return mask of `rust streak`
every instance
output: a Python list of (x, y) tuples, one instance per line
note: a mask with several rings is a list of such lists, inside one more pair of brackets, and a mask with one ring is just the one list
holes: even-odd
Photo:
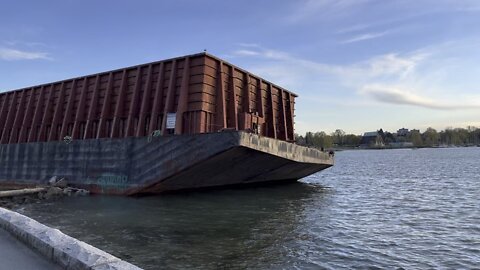
[(291, 133), (292, 137), (292, 140), (296, 139), (294, 137), (295, 132), (294, 127), (294, 99), (292, 98), (293, 96), (290, 92), (289, 94), (289, 99), (290, 123), (292, 127)]
[[(63, 81), (61, 84), (59, 96), (57, 103), (52, 121), (51, 127), (50, 134), (48, 134), (48, 141), (57, 140), (58, 140), (58, 138), (59, 134), (56, 134), (58, 122), (60, 117), (60, 113), (63, 112), (63, 107), (65, 92), (65, 84)], [(57, 137), (57, 138), (53, 138), (55, 133)]]
[(265, 117), (265, 109), (263, 101), (263, 97), (262, 88), (263, 82), (260, 78), (258, 81), (257, 92), (257, 103), (256, 101), (257, 106), (257, 110), (260, 117)]
[(229, 117), (230, 123), (229, 127), (236, 129), (234, 130), (238, 130), (238, 104), (236, 92), (235, 67), (231, 66), (230, 83), (229, 82), (230, 88), (230, 95), (229, 97), (230, 103), (228, 107), (229, 109)]
[[(9, 93), (2, 93), (0, 95), (3, 99), (2, 104), (0, 111), (0, 123), (2, 123), (4, 122), (4, 118), (6, 107), (6, 105), (4, 104), (8, 103), (8, 97)], [(1, 133), (0, 135), (1, 137)], [(3, 129), (3, 126), (2, 127)]]
[(83, 137), (83, 139), (86, 139), (92, 136), (94, 134), (90, 135), (92, 127), (92, 122), (94, 121), (95, 117), (95, 110), (99, 107), (97, 106), (98, 100), (98, 96), (100, 80), (100, 75), (97, 75), (95, 80), (94, 87), (91, 100), (90, 102), (89, 111), (87, 116), (87, 120)]
[(27, 89), (23, 89), (21, 95), (19, 104), (17, 109), (16, 112), (14, 120), (13, 125), (11, 128), (11, 134), (8, 143), (16, 143), (17, 141), (17, 129), (21, 123), (21, 119), (23, 118), (24, 110), (25, 97), (26, 95)]
[(244, 112), (249, 113), (251, 113), (250, 102), (251, 98), (250, 93), (250, 76), (247, 74), (249, 73), (244, 73), (244, 77), (243, 92), (244, 96), (243, 97), (243, 106)]
[(284, 131), (283, 136), (284, 138), (282, 139), (288, 140), (287, 124), (286, 117), (286, 111), (284, 99), (284, 91), (280, 89), (279, 88), (280, 98), (280, 105), (282, 109), (282, 124)]
[(153, 68), (151, 64), (148, 67), (147, 76), (147, 80), (144, 88), (142, 102), (140, 107), (139, 122), (136, 135), (137, 137), (144, 136), (143, 132), (145, 129), (145, 125), (148, 107), (148, 105), (150, 101), (151, 91), (151, 84)]
[(217, 77), (216, 84), (217, 82), (216, 104), (216, 121), (217, 127), (214, 129), (217, 130), (222, 129), (227, 127), (226, 109), (225, 96), (224, 81), (223, 62), (219, 60), (217, 70)]
[(4, 126), (2, 130), (2, 134), (0, 139), (0, 143), (4, 144), (7, 140), (7, 136), (6, 134), (9, 129), (9, 122), (11, 122), (10, 118), (11, 119), (16, 101), (16, 95), (17, 91), (14, 91), (12, 95), (12, 100), (9, 106), (8, 107), (7, 114)]
[(53, 97), (55, 93), (55, 84), (51, 84), (49, 93), (48, 97), (46, 101), (45, 108), (43, 111), (43, 115), (39, 132), (38, 137), (38, 141), (42, 141), (46, 140), (46, 134), (47, 120), (50, 115), (51, 109), (51, 104)]
[(4, 120), (6, 116), (6, 110), (8, 105), (9, 93), (5, 93), (1, 95), (3, 97), (2, 106), (0, 112), (0, 128), (2, 128), (2, 131), (0, 131), (0, 140), (1, 138), (2, 132), (4, 128), (5, 120)]
[(79, 102), (76, 113), (75, 118), (72, 134), (72, 138), (74, 139), (83, 138), (83, 134), (79, 134), (80, 125), (84, 119), (84, 115), (87, 90), (88, 90), (88, 77), (84, 77), (83, 83)]
[(130, 101), (130, 105), (127, 122), (127, 129), (124, 137), (128, 137), (132, 134), (134, 127), (136, 123), (134, 123), (135, 113), (137, 110), (137, 106), (139, 95), (139, 90), (141, 82), (142, 75), (142, 71), (141, 67), (138, 67), (137, 70), (136, 81), (134, 86), (132, 98)]
[(268, 84), (268, 89), (270, 98), (271, 116), (271, 121), (273, 133), (273, 138), (277, 139), (277, 135), (276, 120), (275, 110), (273, 96), (273, 88), (271, 83)]
[(128, 76), (128, 70), (124, 68), (123, 72), (120, 86), (119, 90), (119, 94), (117, 98), (117, 102), (115, 108), (114, 116), (112, 124), (112, 129), (110, 137), (113, 138), (118, 136), (118, 124), (122, 115), (124, 103), (126, 87)]
[(28, 134), (26, 134), (26, 128), (31, 122), (31, 115), (33, 108), (32, 104), (33, 104), (35, 96), (35, 90), (32, 86), (31, 91), (28, 101), (27, 107), (24, 115), (23, 118), (19, 134), (19, 138), (18, 141), (19, 143), (26, 142), (24, 141), (28, 138), (25, 137), (28, 136)]
[(42, 105), (43, 104), (46, 90), (45, 91), (45, 86), (42, 86), (39, 91), (40, 91), (39, 97), (37, 101), (31, 127), (28, 136), (27, 142), (32, 142), (37, 140), (38, 136), (39, 128), (37, 131), (37, 128), (39, 124), (40, 117)]
[(151, 118), (150, 125), (148, 132), (150, 135), (156, 129), (158, 129), (157, 124), (160, 112), (163, 99), (163, 94), (164, 72), (164, 64), (163, 61), (160, 65), (159, 69), (159, 73), (157, 78), (157, 82), (151, 114)]
[(190, 70), (189, 64), (190, 62), (188, 56), (185, 60), (184, 65), (181, 84), (180, 91), (179, 99), (177, 107), (176, 118), (175, 134), (182, 134), (183, 132), (183, 116), (187, 109), (188, 101), (188, 95), (189, 73), (189, 68)]
[(107, 113), (109, 112), (109, 108), (111, 101), (111, 94), (113, 86), (113, 76), (114, 78), (113, 72), (109, 72), (108, 78), (107, 87), (105, 91), (104, 102), (102, 106), (102, 108), (99, 121), (97, 133), (95, 136), (97, 139), (100, 138), (104, 137), (105, 131), (104, 133), (105, 124), (106, 120), (111, 116)]
[[(76, 87), (76, 80), (73, 80), (71, 85), (70, 94), (66, 109), (64, 113), (64, 117), (62, 121), (62, 125), (60, 134), (60, 138), (64, 138), (67, 134), (67, 130), (67, 126), (70, 122), (73, 109), (73, 103), (75, 99), (76, 93), (75, 89)], [(68, 134), (69, 135), (71, 136), (73, 134)]]
[(162, 125), (162, 135), (165, 135), (167, 131), (166, 130), (166, 125), (167, 115), (173, 108), (175, 95), (176, 77), (176, 60), (174, 60), (172, 64), (172, 68), (170, 73), (169, 84), (167, 92), (166, 100), (164, 110)]

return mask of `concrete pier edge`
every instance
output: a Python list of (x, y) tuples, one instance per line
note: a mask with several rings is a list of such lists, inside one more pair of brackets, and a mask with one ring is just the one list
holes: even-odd
[(110, 254), (81, 241), (62, 233), (60, 230), (51, 228), (19, 213), (9, 210), (0, 207), (0, 227), (12, 234), (16, 238), (54, 262), (67, 269), (82, 270), (113, 270), (117, 269), (134, 270), (142, 269)]

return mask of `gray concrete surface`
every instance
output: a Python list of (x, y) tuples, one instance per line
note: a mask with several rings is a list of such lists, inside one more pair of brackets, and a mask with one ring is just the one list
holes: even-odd
[(50, 261), (41, 255), (35, 252), (24, 244), (15, 238), (3, 229), (0, 228), (0, 270), (10, 270), (14, 269), (19, 270), (49, 270), (64, 269), (56, 264)]
[[(51, 228), (21, 214), (0, 207), (0, 228), (8, 232), (27, 246), (37, 251), (47, 259), (67, 269), (78, 270), (141, 270), (141, 269), (108, 253), (101, 250), (67, 235), (56, 229)], [(8, 268), (11, 269), (20, 269), (18, 268)]]

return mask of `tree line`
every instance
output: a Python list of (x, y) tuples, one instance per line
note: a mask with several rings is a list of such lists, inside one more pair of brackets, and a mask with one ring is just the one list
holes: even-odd
[[(444, 130), (438, 131), (430, 127), (426, 129), (423, 133), (417, 130), (412, 130), (405, 136), (398, 136), (396, 133), (384, 132), (381, 128), (378, 132), (386, 146), (391, 143), (404, 142), (410, 142), (416, 147), (460, 146), (467, 146), (480, 145), (480, 129), (473, 126), (469, 126), (466, 128), (447, 128)], [(342, 129), (337, 129), (335, 132), (328, 134), (322, 131), (318, 132), (306, 132), (305, 136), (295, 134), (296, 143), (301, 145), (319, 148), (330, 148), (337, 147), (354, 148), (360, 146), (362, 139), (362, 135), (346, 134)]]

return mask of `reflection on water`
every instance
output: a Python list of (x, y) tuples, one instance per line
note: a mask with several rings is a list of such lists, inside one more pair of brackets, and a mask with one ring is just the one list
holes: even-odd
[(432, 268), (469, 269), (480, 266), (480, 148), (459, 148), (453, 149), (389, 150), (381, 151), (345, 151), (336, 153), (336, 165), (328, 170), (304, 179), (303, 183), (259, 188), (202, 192), (151, 197), (133, 198), (96, 196), (65, 199), (26, 206), (22, 211), (28, 215), (146, 269), (178, 269), (189, 268), (212, 269), (276, 269), (283, 268), (311, 269), (392, 268), (419, 269)]
[(304, 208), (313, 201), (321, 202), (329, 196), (328, 192), (316, 185), (296, 183), (287, 185), (236, 190), (214, 191), (140, 198), (110, 197), (97, 196), (72, 198), (29, 206), (25, 211), (30, 215), (71, 235), (92, 244), (133, 263), (148, 269), (170, 268), (268, 268), (288, 264), (290, 248), (298, 241), (303, 241), (309, 237), (296, 231), (300, 224), (305, 221)]

